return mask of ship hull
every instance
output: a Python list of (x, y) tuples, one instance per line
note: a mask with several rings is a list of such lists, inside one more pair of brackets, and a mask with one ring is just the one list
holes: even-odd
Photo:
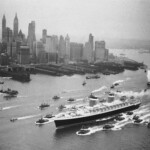
[(66, 127), (75, 125), (80, 124), (87, 122), (93, 121), (94, 120), (101, 119), (113, 116), (117, 114), (122, 113), (124, 112), (133, 110), (139, 108), (139, 107), (141, 103), (137, 103), (139, 104), (133, 105), (119, 109), (110, 111), (108, 112), (101, 113), (88, 116), (85, 116), (76, 118), (62, 119), (58, 119), (54, 120), (55, 124), (57, 129), (64, 128)]

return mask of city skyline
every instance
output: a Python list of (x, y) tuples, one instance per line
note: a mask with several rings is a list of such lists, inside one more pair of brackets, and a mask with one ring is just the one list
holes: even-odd
[[(93, 0), (95, 1), (87, 0), (77, 1), (69, 0), (62, 0), (64, 1), (57, 0), (55, 1), (51, 0), (47, 1), (47, 0), (42, 1), (36, 0), (28, 1), (30, 0), (16, 0), (12, 1), (10, 0), (0, 1), (0, 17), (2, 21), (3, 14), (5, 14), (6, 20), (6, 25), (13, 29), (13, 20), (16, 13), (18, 17), (19, 23), (19, 30), (21, 29), (27, 37), (28, 33), (28, 25), (31, 21), (35, 21), (35, 30), (38, 41), (42, 36), (42, 30), (47, 28), (48, 35), (64, 35), (69, 34), (71, 41), (80, 42), (87, 41), (87, 37), (90, 32), (95, 36), (96, 40), (104, 40), (108, 38), (130, 39), (145, 40), (150, 40), (150, 9), (149, 11), (150, 2), (147, 0), (132, 0), (134, 1), (124, 0), (119, 1), (117, 0)], [(0, 25), (0, 34), (2, 34), (2, 28)]]

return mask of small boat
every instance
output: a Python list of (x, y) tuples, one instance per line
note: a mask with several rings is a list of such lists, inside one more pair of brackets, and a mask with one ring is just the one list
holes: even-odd
[(150, 122), (148, 122), (147, 127), (150, 128)]
[(134, 120), (134, 123), (139, 123), (143, 121), (142, 119), (138, 119)]
[(124, 115), (121, 113), (120, 114), (116, 115), (120, 117)]
[(78, 134), (86, 134), (91, 131), (88, 129), (80, 129), (78, 132)]
[(115, 86), (113, 85), (109, 88), (113, 89)]
[(70, 98), (66, 101), (70, 102), (74, 102), (76, 100), (74, 98)]
[(86, 76), (86, 79), (97, 79), (101, 77), (98, 75), (94, 75), (92, 76)]
[(49, 107), (50, 105), (46, 103), (42, 103), (39, 107), (41, 109), (46, 108), (44, 107)]
[(60, 105), (58, 108), (60, 111), (64, 109), (65, 108), (67, 108), (63, 105)]
[(131, 95), (130, 99), (134, 99), (136, 97), (132, 96)]
[(120, 99), (122, 101), (124, 101), (128, 98), (125, 96), (121, 96)]
[(115, 126), (111, 124), (107, 124), (103, 126), (103, 129), (110, 129), (114, 127)]
[(86, 85), (86, 84), (85, 80), (82, 84), (83, 86)]
[(125, 114), (130, 115), (134, 114), (133, 113), (132, 111), (129, 111)]
[(133, 115), (133, 120), (138, 120), (139, 118), (139, 116), (135, 115), (134, 117)]
[(1, 93), (4, 93), (11, 96), (16, 96), (18, 93), (19, 92), (15, 90), (11, 90), (9, 87), (7, 90), (2, 90), (4, 89), (0, 90)]
[(121, 121), (125, 119), (125, 118), (121, 116), (117, 116), (115, 119), (118, 121)]
[(10, 121), (13, 122), (17, 121), (19, 119), (15, 118), (11, 118)]
[(55, 117), (53, 114), (48, 114), (43, 118), (48, 118), (49, 119)]
[(60, 97), (56, 95), (52, 98), (55, 100), (61, 99), (60, 98)]
[(34, 123), (39, 124), (43, 124), (49, 122), (49, 120), (47, 119), (41, 118)]
[(119, 83), (115, 83), (112, 85), (117, 86), (119, 85)]
[(86, 134), (91, 131), (88, 129), (90, 127), (83, 125), (79, 131), (78, 130), (78, 134)]

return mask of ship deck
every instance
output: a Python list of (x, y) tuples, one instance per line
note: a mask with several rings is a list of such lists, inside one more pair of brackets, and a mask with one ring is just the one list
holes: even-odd
[(122, 102), (119, 100), (115, 100), (115, 102), (111, 103), (106, 102), (104, 103), (100, 103), (96, 105), (93, 107), (88, 106), (88, 104), (72, 106), (71, 108), (71, 105), (69, 109), (68, 107), (66, 112), (65, 112), (59, 113), (61, 114), (56, 115), (55, 120), (61, 120), (80, 118), (94, 115), (101, 114), (117, 110), (129, 107), (129, 106), (136, 105), (141, 102), (140, 100), (132, 101), (128, 101)]

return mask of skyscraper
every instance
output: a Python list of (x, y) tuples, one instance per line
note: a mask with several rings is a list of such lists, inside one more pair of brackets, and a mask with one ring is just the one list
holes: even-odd
[(83, 59), (89, 62), (93, 62), (94, 60), (94, 38), (92, 34), (89, 34), (89, 38), (88, 42), (85, 43), (85, 45), (83, 53)]
[(33, 42), (36, 41), (35, 32), (35, 21), (31, 21), (33, 22), (29, 23), (28, 30), (28, 43), (30, 50), (30, 54), (33, 55)]
[(5, 15), (3, 15), (2, 22), (2, 41), (5, 41), (6, 39), (6, 20)]
[(95, 41), (95, 60), (96, 62), (105, 61), (106, 57), (106, 55), (109, 55), (106, 53), (109, 53), (105, 51), (107, 51), (105, 47), (105, 41)]
[(92, 51), (94, 47), (94, 46), (93, 42), (94, 44), (94, 37), (90, 32), (89, 37), (89, 42), (91, 46)]
[(18, 36), (18, 25), (19, 27), (18, 22), (18, 18), (16, 13), (14, 20), (13, 28), (14, 40), (16, 40)]
[(66, 47), (65, 45), (66, 49), (66, 60), (67, 58), (69, 62), (70, 58), (70, 39), (68, 35), (68, 33), (65, 39), (65, 41)]
[(47, 43), (46, 42), (47, 30), (45, 29), (43, 29), (42, 34), (42, 39), (43, 43)]

